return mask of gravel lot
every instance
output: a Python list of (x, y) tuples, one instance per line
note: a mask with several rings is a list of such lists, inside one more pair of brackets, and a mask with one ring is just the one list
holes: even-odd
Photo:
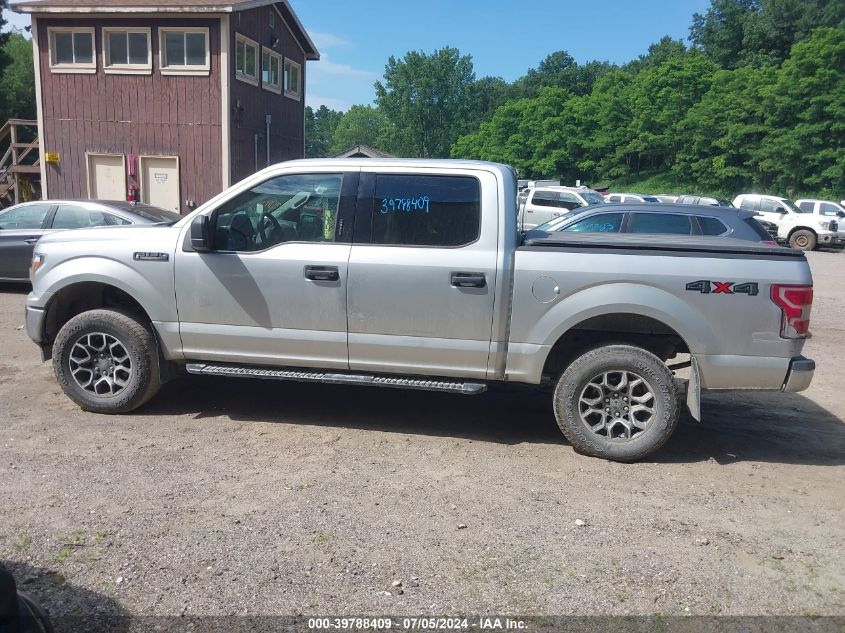
[(650, 462), (626, 466), (578, 456), (563, 440), (553, 418), (550, 397), (535, 388), (501, 387), (476, 398), (389, 390), (189, 378), (170, 383), (155, 401), (134, 415), (106, 417), (83, 413), (61, 394), (51, 371), (21, 328), (26, 287), (0, 286), (0, 488), (2, 495), (0, 558), (55, 615), (79, 614), (106, 622), (113, 615), (332, 614), (618, 614), (845, 615), (845, 403), (839, 390), (845, 382), (845, 252), (810, 253), (816, 284), (812, 339), (804, 351), (818, 363), (815, 383), (805, 394), (751, 393), (706, 396), (702, 425), (685, 418), (671, 442)]

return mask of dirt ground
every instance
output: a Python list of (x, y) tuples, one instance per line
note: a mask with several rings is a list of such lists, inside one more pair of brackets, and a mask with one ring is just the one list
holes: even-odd
[(649, 462), (625, 466), (577, 455), (563, 440), (555, 424), (549, 395), (535, 388), (501, 387), (477, 397), (330, 386), (187, 378), (169, 384), (152, 403), (134, 415), (106, 417), (83, 413), (61, 394), (52, 373), (22, 329), (26, 288), (0, 285), (0, 500), (0, 558), (54, 614), (108, 615), (339, 614), (618, 614), (845, 615), (845, 402), (839, 390), (845, 383), (845, 252), (810, 253), (817, 288), (811, 338), (804, 351), (819, 364), (812, 389), (802, 394), (750, 393), (707, 395), (701, 425), (685, 418), (671, 442)]

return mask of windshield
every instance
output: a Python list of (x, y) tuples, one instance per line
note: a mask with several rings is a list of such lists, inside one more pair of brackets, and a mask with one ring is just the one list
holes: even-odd
[(582, 196), (589, 205), (598, 204), (602, 204), (606, 202), (605, 198), (600, 194), (596, 192), (591, 191), (582, 193)]
[(584, 212), (584, 208), (577, 208), (567, 212), (558, 217), (536, 227), (532, 230), (548, 232), (552, 232), (560, 230), (561, 226), (569, 220), (578, 215)]
[(793, 212), (801, 214), (808, 213), (812, 213), (812, 211), (807, 211), (803, 210), (791, 201), (787, 199), (779, 199), (779, 202)]
[(177, 213), (149, 205), (137, 205), (128, 210), (132, 213), (152, 222), (161, 223), (175, 223), (183, 217)]

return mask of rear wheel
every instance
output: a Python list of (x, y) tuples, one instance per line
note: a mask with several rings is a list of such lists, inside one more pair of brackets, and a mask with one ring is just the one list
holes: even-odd
[(573, 362), (563, 373), (558, 381), (554, 396), (555, 413), (559, 427), (574, 448), (580, 453), (617, 461), (636, 461), (656, 451), (668, 440), (677, 425), (680, 409), (680, 398), (673, 376), (664, 363), (655, 355), (641, 348), (625, 345), (609, 345), (589, 351)]
[(142, 405), (155, 395), (160, 386), (157, 342), (149, 327), (131, 315), (109, 310), (93, 310), (76, 316), (63, 326), (55, 340), (53, 348), (53, 363), (56, 376), (66, 395), (86, 411), (112, 414), (129, 412)]
[(813, 251), (817, 246), (817, 236), (812, 231), (802, 229), (796, 231), (790, 235), (789, 242), (790, 247), (804, 251)]

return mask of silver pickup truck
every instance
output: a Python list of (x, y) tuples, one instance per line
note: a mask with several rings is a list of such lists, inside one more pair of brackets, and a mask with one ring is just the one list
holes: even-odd
[(107, 227), (47, 236), (37, 244), (31, 271), (33, 290), (26, 302), (27, 333), (53, 361), (56, 376), (67, 395), (85, 410), (101, 413), (128, 413), (153, 397), (162, 382), (184, 370), (192, 374), (380, 386), (476, 394), (498, 381), (550, 385), (557, 424), (578, 452), (622, 461), (636, 460), (656, 450), (671, 436), (685, 401), (677, 370), (687, 372), (686, 405), (697, 419), (701, 390), (800, 391), (810, 385), (815, 363), (801, 356), (812, 300), (812, 275), (802, 252), (722, 238), (548, 234), (525, 242), (517, 230), (516, 179), (510, 167), (478, 161), (352, 160), (292, 161), (271, 167), (234, 186), (175, 224), (149, 227)]

